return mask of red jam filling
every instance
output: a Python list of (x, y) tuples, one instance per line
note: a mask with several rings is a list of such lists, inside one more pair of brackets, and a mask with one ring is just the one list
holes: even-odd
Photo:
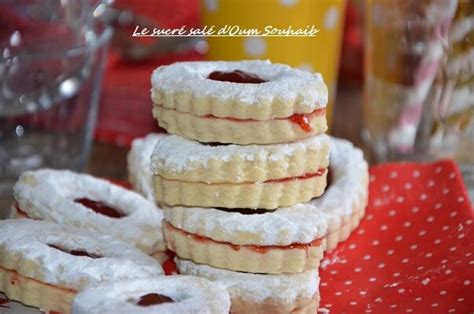
[(47, 245), (52, 248), (53, 248), (68, 254), (75, 256), (80, 256), (87, 257), (95, 259), (102, 258), (102, 256), (82, 250), (67, 250), (56, 245), (50, 244)]
[(235, 70), (230, 72), (216, 71), (213, 72), (208, 75), (208, 79), (219, 81), (222, 81), (236, 83), (244, 83), (257, 84), (267, 82), (267, 81), (262, 79), (255, 74), (239, 70)]
[[(311, 120), (317, 116), (321, 116), (325, 114), (326, 110), (325, 108), (319, 108), (310, 113), (302, 114), (295, 114), (291, 116), (282, 118), (277, 118), (274, 120), (282, 120), (287, 119), (296, 124), (304, 131), (308, 133), (312, 131), (313, 129), (311, 125)], [(223, 119), (235, 122), (261, 122), (263, 121), (252, 119), (242, 119), (231, 117), (222, 117), (224, 118), (217, 117), (211, 114), (201, 116), (202, 118), (219, 119)]]
[(137, 302), (136, 304), (140, 306), (146, 307), (147, 306), (157, 305), (165, 303), (170, 303), (174, 302), (170, 297), (163, 295), (155, 293), (152, 293), (141, 296), (140, 298)]
[(308, 250), (308, 248), (315, 246), (319, 246), (321, 243), (321, 239), (316, 239), (309, 243), (293, 243), (289, 245), (285, 246), (281, 246), (271, 245), (267, 246), (251, 245), (236, 245), (228, 242), (218, 241), (202, 236), (186, 232), (186, 231), (176, 228), (169, 223), (166, 223), (167, 228), (184, 234), (188, 237), (190, 237), (197, 241), (202, 242), (212, 242), (230, 246), (233, 250), (237, 251), (242, 248), (246, 248), (255, 252), (259, 253), (264, 254), (271, 250), (279, 249), (280, 250), (297, 249), (301, 249)]
[(283, 178), (277, 179), (273, 179), (265, 181), (263, 182), (266, 183), (278, 183), (290, 181), (301, 180), (308, 179), (313, 177), (320, 176), (324, 174), (326, 170), (325, 168), (321, 168), (315, 173), (304, 174), (304, 175), (292, 177)]
[(95, 212), (105, 216), (107, 216), (111, 218), (121, 218), (127, 216), (115, 209), (102, 202), (98, 201), (91, 200), (87, 198), (78, 198), (80, 199), (75, 199), (74, 201), (81, 204), (86, 207), (87, 207)]

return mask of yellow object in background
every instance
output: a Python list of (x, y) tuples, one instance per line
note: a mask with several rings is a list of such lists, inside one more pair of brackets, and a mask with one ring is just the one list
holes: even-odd
[(343, 26), (345, 15), (346, 0), (202, 0), (202, 25), (213, 26), (219, 29), (227, 25), (236, 25), (243, 29), (255, 28), (264, 31), (265, 27), (270, 26), (285, 29), (289, 27), (305, 29), (312, 24), (320, 31), (313, 37), (208, 37), (209, 48), (208, 59), (215, 60), (269, 59), (273, 62), (284, 63), (306, 70), (320, 72), (323, 76), (329, 90), (329, 102), (327, 108), (328, 125), (331, 125), (339, 65), (341, 48)]

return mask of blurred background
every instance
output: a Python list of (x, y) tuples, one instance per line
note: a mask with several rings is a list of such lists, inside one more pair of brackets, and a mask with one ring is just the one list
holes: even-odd
[[(126, 154), (132, 140), (151, 132), (161, 131), (151, 116), (150, 74), (157, 66), (184, 60), (216, 60), (265, 59), (289, 64), (307, 71), (321, 72), (329, 89), (328, 116), (331, 134), (348, 139), (363, 148), (371, 163), (404, 160), (432, 160), (451, 157), (457, 161), (472, 192), (474, 179), (474, 0), (194, 0), (133, 0), (97, 1), (0, 0), (0, 199), (8, 197), (12, 183), (22, 171), (46, 166), (87, 171), (102, 177), (126, 178)], [(316, 25), (321, 31), (314, 37), (287, 37), (275, 38), (251, 37), (225, 38), (221, 37), (139, 38), (131, 36), (136, 25), (161, 28), (200, 27), (207, 25), (223, 26), (227, 24), (260, 28), (270, 25), (279, 27)]]

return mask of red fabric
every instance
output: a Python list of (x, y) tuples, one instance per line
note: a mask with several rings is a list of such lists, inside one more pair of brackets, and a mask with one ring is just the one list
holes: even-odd
[[(370, 169), (370, 197), (365, 218), (347, 241), (340, 244), (336, 250), (326, 255), (320, 271), (321, 279), (321, 308), (326, 308), (332, 313), (396, 312), (431, 313), (465, 313), (474, 311), (474, 257), (473, 226), (474, 212), (465, 189), (458, 169), (452, 161), (441, 161), (431, 164), (409, 163), (398, 163), (375, 166)], [(175, 271), (175, 265), (169, 260), (163, 265), (168, 274)]]

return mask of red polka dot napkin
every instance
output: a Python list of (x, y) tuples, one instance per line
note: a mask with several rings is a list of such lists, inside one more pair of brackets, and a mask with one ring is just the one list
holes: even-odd
[(406, 163), (388, 164), (372, 167), (370, 171), (369, 203), (364, 220), (348, 240), (338, 246), (336, 250), (326, 255), (321, 268), (321, 307), (335, 313), (391, 312), (410, 313), (466, 313), (474, 311), (474, 276), (473, 209), (464, 187), (458, 168), (450, 161), (440, 161), (432, 164)]

